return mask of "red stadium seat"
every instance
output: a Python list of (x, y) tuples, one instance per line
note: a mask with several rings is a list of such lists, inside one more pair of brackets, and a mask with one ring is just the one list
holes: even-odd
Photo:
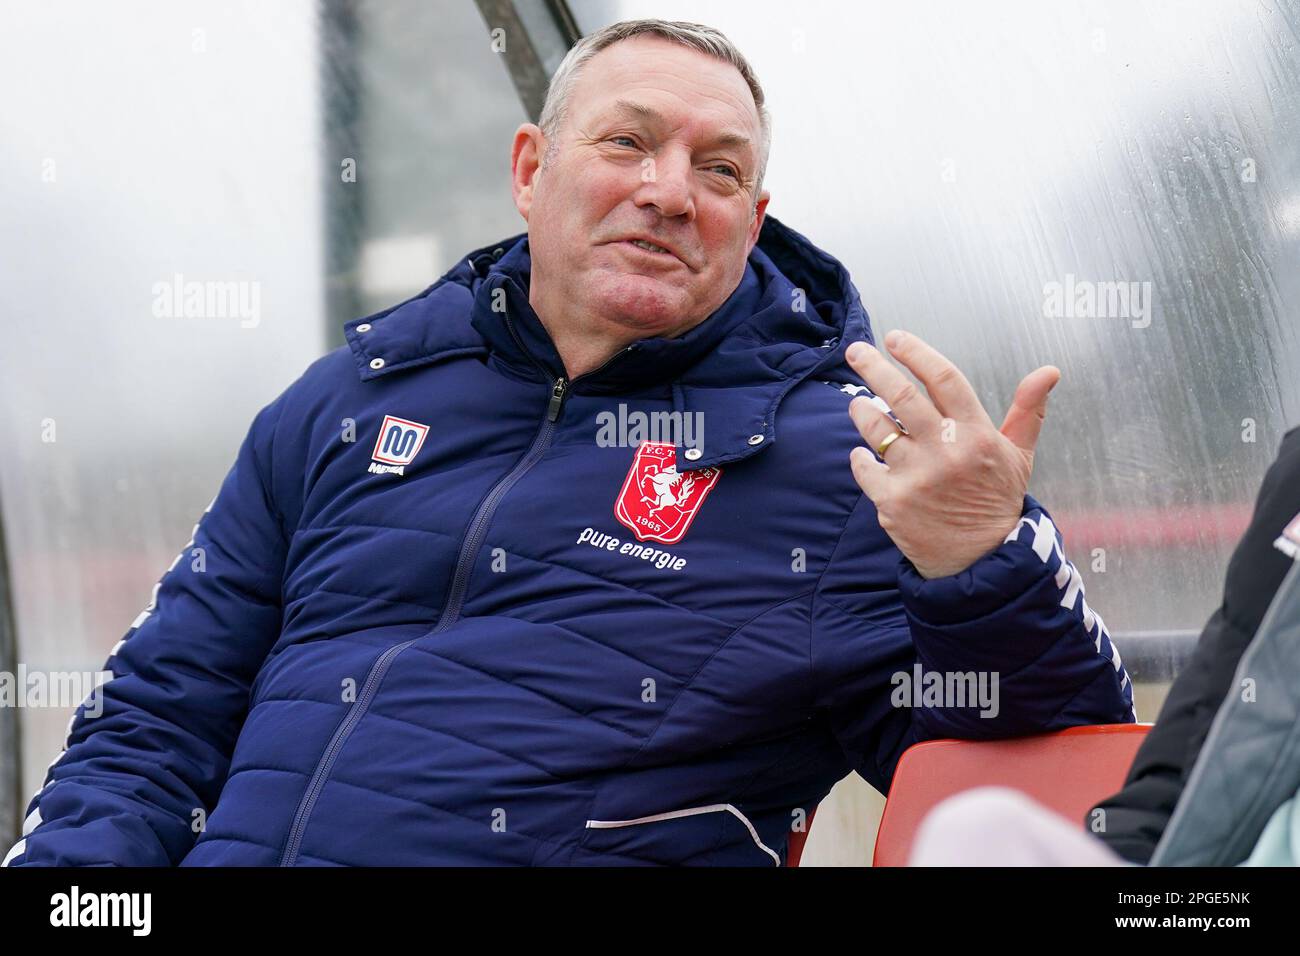
[[(905, 866), (918, 826), (931, 809), (945, 798), (979, 786), (998, 785), (1017, 789), (1083, 827), (1084, 816), (1094, 804), (1120, 790), (1136, 753), (1152, 724), (1114, 724), (1076, 727), (1048, 734), (994, 741), (935, 740), (915, 744), (903, 754), (894, 775), (877, 836), (873, 862), (875, 866)], [(792, 834), (791, 861), (795, 859)]]

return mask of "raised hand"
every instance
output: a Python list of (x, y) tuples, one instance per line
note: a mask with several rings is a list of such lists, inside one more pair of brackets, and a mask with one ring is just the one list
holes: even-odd
[(1062, 373), (1053, 366), (1040, 367), (1021, 380), (1001, 428), (996, 428), (964, 375), (951, 361), (915, 335), (894, 330), (885, 337), (886, 349), (925, 386), (928, 397), (868, 342), (851, 344), (845, 358), (876, 394), (886, 402), (906, 428), (904, 433), (864, 395), (852, 400), (848, 410), (860, 434), (872, 449), (883, 450), (884, 465), (865, 447), (855, 447), (849, 455), (854, 478), (877, 508), (879, 523), (924, 578), (957, 574), (997, 547), (1019, 520), (1049, 395)]

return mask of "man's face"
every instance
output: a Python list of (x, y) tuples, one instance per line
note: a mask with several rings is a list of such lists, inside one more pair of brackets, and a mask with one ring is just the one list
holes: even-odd
[[(754, 203), (760, 152), (760, 122), (752, 95), (742, 75), (732, 65), (659, 37), (640, 35), (605, 48), (584, 66), (569, 99), (567, 114), (550, 145), (530, 123), (520, 128), (515, 141), (515, 199), (528, 224), (534, 301), (596, 317), (608, 334), (630, 339), (681, 335), (713, 313), (737, 287), (761, 227), (768, 195)], [(670, 251), (650, 251), (633, 244), (637, 237)], [(535, 167), (547, 145), (552, 147), (540, 173)]]

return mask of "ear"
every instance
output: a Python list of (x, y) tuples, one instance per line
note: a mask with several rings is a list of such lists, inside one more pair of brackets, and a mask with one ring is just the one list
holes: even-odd
[(759, 237), (764, 219), (767, 206), (770, 199), (770, 193), (764, 189), (759, 196), (752, 222), (749, 227), (748, 244), (747, 254), (751, 252)]
[(522, 217), (527, 221), (533, 198), (536, 178), (547, 145), (546, 138), (538, 126), (531, 123), (525, 123), (518, 128), (514, 136), (512, 147), (512, 189), (515, 205)]

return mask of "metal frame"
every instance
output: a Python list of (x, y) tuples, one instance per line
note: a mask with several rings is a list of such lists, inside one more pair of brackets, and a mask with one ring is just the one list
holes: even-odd
[(506, 44), (502, 53), (511, 79), (529, 117), (536, 122), (540, 116), (551, 75), (562, 57), (582, 36), (576, 21), (565, 0), (546, 0), (542, 3), (526, 0), (474, 0), (489, 30), (503, 28)]
[[(344, 345), (343, 324), (361, 314), (363, 307), (358, 271), (363, 215), (363, 177), (349, 184), (339, 184), (336, 165), (346, 156), (363, 163), (360, 123), (360, 71), (357, 54), (361, 20), (358, 0), (326, 0), (320, 6), (320, 48), (328, 54), (321, 57), (322, 136), (327, 167), (323, 179), (326, 238), (325, 245), (325, 323), (326, 351)], [(569, 49), (582, 35), (566, 0), (474, 0), (489, 30), (503, 28), (506, 48), (501, 53), (511, 79), (530, 118), (535, 122), (540, 116), (551, 74)]]
[(325, 166), (322, 182), (325, 225), (325, 297), (326, 352), (345, 344), (342, 324), (359, 316), (362, 300), (358, 285), (359, 240), (364, 212), (362, 198), (363, 176), (348, 184), (339, 180), (340, 163), (347, 156), (362, 164), (361, 153), (358, 49), (359, 23), (356, 0), (328, 0), (320, 5), (321, 91), (321, 134), (324, 146)]
[(1192, 630), (1151, 630), (1113, 633), (1110, 638), (1120, 652), (1124, 666), (1135, 684), (1156, 684), (1172, 682), (1190, 659), (1201, 632)]
[[(21, 711), (19, 707), (0, 707), (0, 753), (7, 759), (0, 759), (0, 844), (6, 848), (19, 838), (24, 807), (22, 786), (22, 738), (19, 720)], [(5, 543), (6, 539), (3, 510), (0, 506), (0, 671), (16, 674), (18, 658), (17, 635), (13, 602), (13, 592)]]

